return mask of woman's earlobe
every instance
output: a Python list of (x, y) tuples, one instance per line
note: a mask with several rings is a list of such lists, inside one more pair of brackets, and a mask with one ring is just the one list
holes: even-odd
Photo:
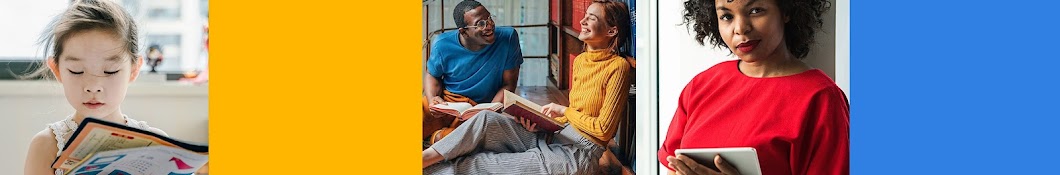
[(618, 31), (617, 27), (611, 27), (607, 34), (609, 37), (613, 37), (617, 36), (618, 32)]

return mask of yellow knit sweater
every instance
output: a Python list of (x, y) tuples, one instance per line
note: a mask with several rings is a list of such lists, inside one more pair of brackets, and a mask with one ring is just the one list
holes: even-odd
[(570, 105), (566, 110), (564, 116), (556, 118), (560, 122), (569, 123), (580, 131), (585, 137), (602, 144), (606, 144), (613, 138), (619, 123), (624, 117), (624, 110), (627, 103), (628, 92), (630, 87), (630, 74), (631, 66), (624, 58), (602, 50), (584, 52), (575, 58), (572, 70), (573, 77), (570, 95)]

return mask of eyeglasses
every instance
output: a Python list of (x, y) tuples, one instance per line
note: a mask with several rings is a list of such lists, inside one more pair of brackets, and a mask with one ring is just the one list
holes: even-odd
[(492, 15), (490, 15), (485, 19), (476, 21), (474, 24), (475, 25), (466, 26), (463, 28), (473, 28), (471, 27), (480, 28), (484, 28), (488, 25), (492, 25), (496, 23), (495, 22), (493, 19), (496, 17)]

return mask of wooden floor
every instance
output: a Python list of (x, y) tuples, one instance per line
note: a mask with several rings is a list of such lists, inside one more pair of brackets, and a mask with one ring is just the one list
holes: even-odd
[(567, 97), (569, 91), (565, 90), (560, 90), (552, 83), (548, 83), (548, 86), (520, 86), (516, 88), (516, 93), (521, 96), (531, 101), (540, 105), (545, 105), (549, 103), (555, 103), (566, 106), (569, 106), (569, 101)]

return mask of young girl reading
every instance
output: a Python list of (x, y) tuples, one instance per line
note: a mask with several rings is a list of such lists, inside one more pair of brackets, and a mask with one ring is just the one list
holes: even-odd
[(123, 114), (120, 107), (125, 97), (129, 84), (136, 79), (142, 65), (142, 57), (138, 57), (137, 27), (130, 15), (114, 2), (103, 0), (74, 0), (68, 9), (61, 13), (43, 35), (41, 41), (46, 49), (44, 65), (36, 73), (47, 77), (50, 75), (62, 85), (66, 99), (76, 112), (59, 121), (52, 123), (33, 137), (28, 150), (24, 171), (26, 175), (54, 174), (63, 174), (62, 170), (51, 168), (52, 163), (73, 132), (77, 129), (78, 123), (87, 117), (92, 117), (166, 135), (163, 131), (149, 126), (144, 122), (135, 120)]

